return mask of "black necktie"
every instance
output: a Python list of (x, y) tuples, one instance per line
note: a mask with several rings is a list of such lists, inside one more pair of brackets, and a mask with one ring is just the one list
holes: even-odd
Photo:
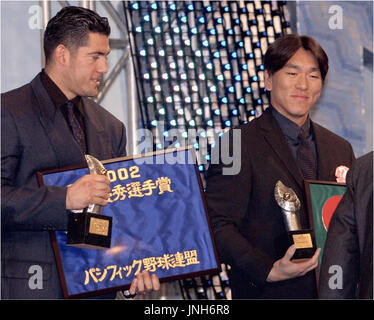
[(316, 161), (315, 156), (313, 150), (313, 146), (311, 142), (307, 140), (307, 136), (305, 132), (301, 129), (299, 134), (300, 144), (298, 148), (298, 163), (303, 175), (304, 179), (314, 180), (317, 178), (316, 171)]
[(79, 122), (74, 113), (74, 104), (70, 101), (67, 102), (68, 118), (68, 122), (72, 130), (74, 138), (78, 143), (81, 149), (84, 154), (86, 153), (86, 147), (85, 136), (81, 126)]

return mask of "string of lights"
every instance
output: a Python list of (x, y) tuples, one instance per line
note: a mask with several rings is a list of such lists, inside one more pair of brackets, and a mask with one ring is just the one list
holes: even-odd
[[(198, 139), (208, 139), (208, 148), (204, 154), (198, 153), (198, 163), (206, 164), (210, 161), (209, 151), (215, 143), (218, 136), (228, 129), (251, 120), (260, 115), (269, 102), (264, 83), (262, 57), (268, 46), (278, 37), (290, 32), (290, 27), (285, 18), (285, 2), (263, 1), (125, 1), (124, 6), (129, 18), (127, 22), (131, 37), (132, 52), (135, 61), (143, 127), (151, 130), (155, 139), (155, 149), (164, 149), (171, 144), (175, 147), (179, 147), (183, 144), (190, 144), (189, 133), (193, 130), (198, 138), (192, 142), (197, 152), (200, 147)], [(166, 141), (171, 129), (177, 129), (177, 139)], [(200, 165), (199, 170), (204, 171), (205, 167)]]
[[(261, 115), (270, 102), (264, 84), (264, 69), (262, 58), (268, 47), (276, 38), (292, 32), (286, 18), (286, 7), (283, 1), (124, 1), (124, 6), (134, 64), (140, 104), (143, 129), (152, 130), (154, 149), (162, 149), (172, 146), (177, 148), (186, 145), (193, 145), (196, 150), (199, 171), (203, 174), (210, 160), (210, 152), (217, 140), (226, 130), (247, 122)], [(214, 275), (195, 279), (184, 280), (181, 287), (184, 297), (188, 299), (194, 298), (227, 299), (228, 278), (224, 275)]]
[[(178, 148), (182, 139), (188, 139), (189, 128), (199, 132), (199, 137), (208, 139), (209, 147), (214, 146), (216, 136), (229, 128), (248, 121), (261, 114), (269, 102), (264, 86), (262, 57), (268, 45), (278, 37), (290, 31), (290, 27), (284, 16), (284, 2), (256, 1), (137, 1), (124, 3), (125, 7), (132, 21), (127, 21), (132, 38), (132, 49), (136, 64), (143, 127), (151, 130), (158, 139), (155, 143), (156, 150), (167, 147), (163, 138), (167, 136), (170, 129), (177, 128), (180, 135), (176, 141), (168, 141)], [(199, 151), (199, 143), (194, 143), (195, 148)], [(163, 131), (161, 135), (157, 131), (161, 127)], [(204, 170), (204, 166), (199, 166), (200, 171)], [(209, 153), (204, 156), (209, 161)]]

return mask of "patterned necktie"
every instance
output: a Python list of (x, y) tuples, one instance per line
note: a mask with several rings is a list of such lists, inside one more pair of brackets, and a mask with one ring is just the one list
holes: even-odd
[(78, 143), (83, 153), (86, 154), (86, 147), (85, 136), (81, 126), (79, 122), (74, 113), (74, 104), (70, 101), (67, 102), (68, 118), (68, 123), (72, 129), (73, 135), (75, 139)]
[(306, 133), (301, 129), (299, 134), (300, 144), (298, 148), (298, 156), (297, 154), (298, 159), (298, 163), (303, 175), (304, 179), (314, 180), (317, 178), (316, 171), (316, 161), (315, 156), (313, 151), (313, 147), (311, 141), (309, 141), (308, 142)]

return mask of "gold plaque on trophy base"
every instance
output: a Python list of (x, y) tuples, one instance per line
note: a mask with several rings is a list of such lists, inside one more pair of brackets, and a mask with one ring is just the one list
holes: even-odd
[(311, 229), (303, 229), (299, 230), (291, 231), (288, 232), (291, 243), (291, 244), (295, 244), (296, 248), (295, 254), (294, 255), (292, 259), (306, 259), (310, 258), (314, 255), (316, 248), (315, 240), (314, 238), (314, 234)]
[(83, 248), (92, 249), (105, 249), (110, 248), (112, 227), (112, 217), (103, 215), (86, 212), (69, 214), (68, 223), (67, 245)]

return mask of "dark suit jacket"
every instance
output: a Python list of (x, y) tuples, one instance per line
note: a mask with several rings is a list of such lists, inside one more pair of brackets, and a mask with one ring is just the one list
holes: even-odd
[[(241, 143), (233, 146), (241, 146), (241, 169), (240, 174), (232, 175), (221, 175), (223, 164), (209, 166), (207, 177), (206, 199), (217, 245), (222, 261), (231, 265), (230, 279), (233, 298), (316, 298), (316, 293), (314, 272), (310, 272), (303, 277), (272, 283), (265, 282), (275, 260), (282, 258), (289, 246), (281, 212), (274, 198), (274, 186), (279, 179), (287, 186), (293, 189), (301, 201), (301, 222), (304, 229), (309, 226), (307, 217), (306, 206), (302, 176), (285, 138), (279, 126), (268, 108), (260, 118), (253, 120), (249, 124), (238, 127), (241, 131)], [(335, 181), (335, 170), (337, 166), (342, 165), (350, 166), (354, 158), (352, 147), (348, 142), (312, 121), (318, 156), (318, 179)]]
[[(67, 216), (65, 206), (66, 188), (48, 186), (38, 187), (36, 175), (38, 171), (86, 163), (84, 156), (72, 135), (60, 110), (55, 107), (37, 75), (29, 84), (1, 95), (1, 137), (2, 141), (1, 156), (1, 197), (2, 255), (1, 284), (2, 298), (60, 298), (62, 295), (49, 236), (49, 230), (67, 230)], [(83, 98), (88, 153), (100, 160), (108, 159), (125, 155), (126, 138), (124, 125), (107, 111), (88, 98)], [(43, 274), (43, 289), (30, 289), (28, 281), (33, 274), (29, 268), (34, 265), (41, 266)]]
[[(319, 297), (322, 299), (351, 299), (355, 298), (366, 299), (373, 299), (373, 151), (356, 160), (354, 165), (348, 172), (346, 180), (347, 182), (347, 191), (336, 210), (331, 220), (326, 240), (323, 259), (320, 273), (319, 290)], [(341, 266), (342, 288), (329, 287), (330, 278), (333, 278), (332, 284), (338, 284), (334, 277), (339, 276), (337, 271), (332, 270), (330, 273), (330, 266)]]

